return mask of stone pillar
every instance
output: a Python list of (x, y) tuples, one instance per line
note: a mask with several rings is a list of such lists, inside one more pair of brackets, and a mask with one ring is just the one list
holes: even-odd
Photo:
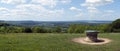
[(87, 38), (86, 36), (86, 41), (93, 42), (97, 42), (98, 41), (97, 36), (98, 38), (98, 33), (100, 32), (93, 30), (88, 30), (86, 31), (85, 31)]

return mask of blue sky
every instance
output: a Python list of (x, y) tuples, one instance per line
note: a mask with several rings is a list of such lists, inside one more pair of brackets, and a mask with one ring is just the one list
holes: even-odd
[(26, 20), (41, 21), (67, 21), (82, 20), (112, 20), (119, 19), (120, 17), (120, 0), (0, 0), (0, 20), (13, 20), (17, 21), (22, 20)]

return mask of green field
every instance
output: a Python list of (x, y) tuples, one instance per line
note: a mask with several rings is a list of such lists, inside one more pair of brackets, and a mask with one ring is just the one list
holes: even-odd
[(120, 33), (109, 33), (99, 34), (99, 37), (109, 38), (109, 39), (113, 40), (111, 43), (103, 45), (87, 45), (76, 43), (71, 41), (72, 38), (83, 37), (86, 35), (84, 34), (59, 34), (61, 33), (57, 34), (58, 33), (54, 34), (48, 34), (50, 33), (44, 34), (28, 34), (20, 33), (22, 34), (18, 33), (20, 34), (0, 34), (0, 51), (120, 51)]

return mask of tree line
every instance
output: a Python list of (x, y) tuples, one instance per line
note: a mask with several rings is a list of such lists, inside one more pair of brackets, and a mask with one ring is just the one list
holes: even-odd
[(95, 25), (90, 26), (92, 25), (76, 25), (78, 24), (74, 25), (76, 24), (71, 25), (68, 29), (68, 33), (82, 33), (86, 30), (97, 30), (101, 32), (102, 33), (112, 33), (110, 32), (116, 33), (120, 33), (120, 19), (118, 19), (114, 21), (110, 24), (106, 24), (98, 25), (93, 26)]
[(31, 27), (25, 27), (11, 26), (1, 26), (0, 29), (0, 33), (60, 33), (61, 29), (60, 27), (48, 28), (43, 27), (39, 26)]
[(120, 32), (120, 19), (118, 19), (114, 21), (110, 24), (95, 25), (88, 25), (74, 24), (70, 25), (69, 27), (65, 29), (65, 28), (59, 26), (53, 27), (45, 27), (39, 26), (29, 27), (15, 26), (12, 25), (12, 27), (10, 24), (4, 23), (0, 23), (0, 33), (82, 33), (86, 30), (97, 30), (103, 33), (112, 32)]

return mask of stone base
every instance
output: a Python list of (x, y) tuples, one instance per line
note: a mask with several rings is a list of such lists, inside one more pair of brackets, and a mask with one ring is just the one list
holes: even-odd
[(103, 42), (105, 40), (95, 39), (93, 40), (95, 41), (92, 40), (88, 37), (87, 37), (83, 39), (85, 40), (83, 41), (90, 42)]
[(94, 42), (92, 41), (91, 41), (87, 36), (84, 40), (88, 42)]
[(98, 38), (98, 42), (93, 42), (88, 39), (89, 38), (84, 37), (82, 38), (75, 38), (71, 40), (74, 42), (83, 44), (94, 45), (101, 45), (106, 44), (111, 42), (112, 40), (105, 38)]

